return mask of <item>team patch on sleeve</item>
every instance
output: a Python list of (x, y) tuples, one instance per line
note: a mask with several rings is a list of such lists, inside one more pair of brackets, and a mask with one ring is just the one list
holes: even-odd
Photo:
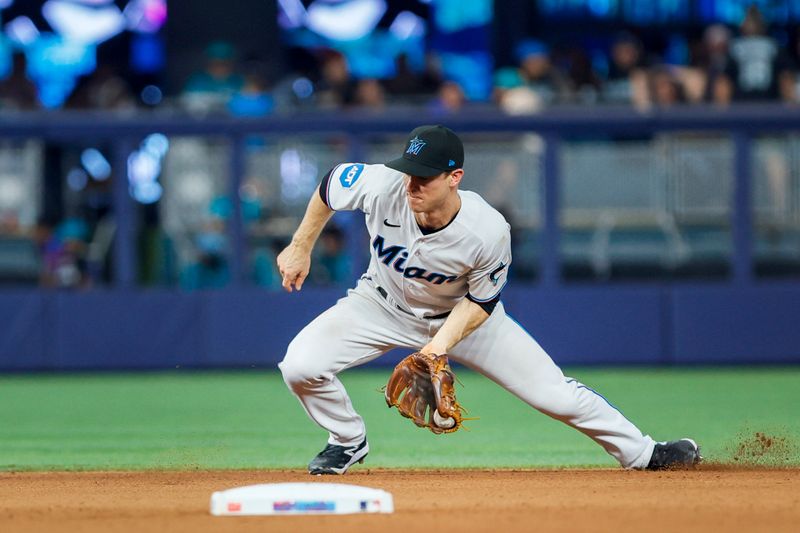
[(498, 267), (489, 274), (489, 279), (495, 287), (500, 280), (501, 272), (506, 269), (507, 263), (504, 262)]
[(341, 185), (345, 188), (349, 188), (353, 186), (359, 178), (364, 168), (364, 164), (359, 163), (348, 166), (344, 168), (339, 178)]
[(469, 276), (469, 299), (478, 304), (488, 303), (498, 298), (508, 279), (508, 271), (511, 260), (510, 253), (507, 253), (503, 259), (499, 262), (494, 261), (488, 265), (484, 264), (481, 268), (473, 270)]

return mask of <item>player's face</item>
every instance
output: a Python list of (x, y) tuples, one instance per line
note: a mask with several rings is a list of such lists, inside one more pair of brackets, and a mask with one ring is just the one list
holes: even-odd
[(440, 175), (428, 178), (406, 175), (405, 180), (407, 200), (412, 211), (418, 213), (435, 211), (443, 206), (451, 195), (455, 193), (459, 181), (456, 176), (460, 171), (444, 172)]

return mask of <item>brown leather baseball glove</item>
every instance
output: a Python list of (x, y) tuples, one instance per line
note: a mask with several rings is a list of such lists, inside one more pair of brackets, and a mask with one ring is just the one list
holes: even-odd
[(397, 407), (401, 415), (411, 419), (418, 427), (425, 427), (436, 434), (455, 432), (462, 427), (463, 409), (456, 400), (454, 385), (455, 376), (449, 366), (447, 355), (427, 355), (416, 352), (405, 358), (397, 364), (384, 390), (388, 407)]

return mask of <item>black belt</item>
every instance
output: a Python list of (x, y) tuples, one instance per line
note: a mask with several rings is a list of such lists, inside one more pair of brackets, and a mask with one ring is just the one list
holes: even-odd
[[(450, 315), (450, 311), (436, 315), (422, 317), (429, 320), (445, 318)], [(387, 291), (383, 288), (379, 286), (375, 286), (377, 291), (385, 300), (389, 301)], [(411, 312), (403, 308), (396, 304), (394, 304), (397, 309), (409, 315), (414, 316)]]

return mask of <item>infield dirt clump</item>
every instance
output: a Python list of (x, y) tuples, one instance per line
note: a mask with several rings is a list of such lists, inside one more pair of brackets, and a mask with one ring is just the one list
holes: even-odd
[(732, 459), (735, 463), (743, 465), (776, 466), (790, 462), (794, 449), (794, 445), (788, 437), (779, 435), (771, 435), (761, 431), (757, 431), (751, 434), (740, 437), (732, 452)]

